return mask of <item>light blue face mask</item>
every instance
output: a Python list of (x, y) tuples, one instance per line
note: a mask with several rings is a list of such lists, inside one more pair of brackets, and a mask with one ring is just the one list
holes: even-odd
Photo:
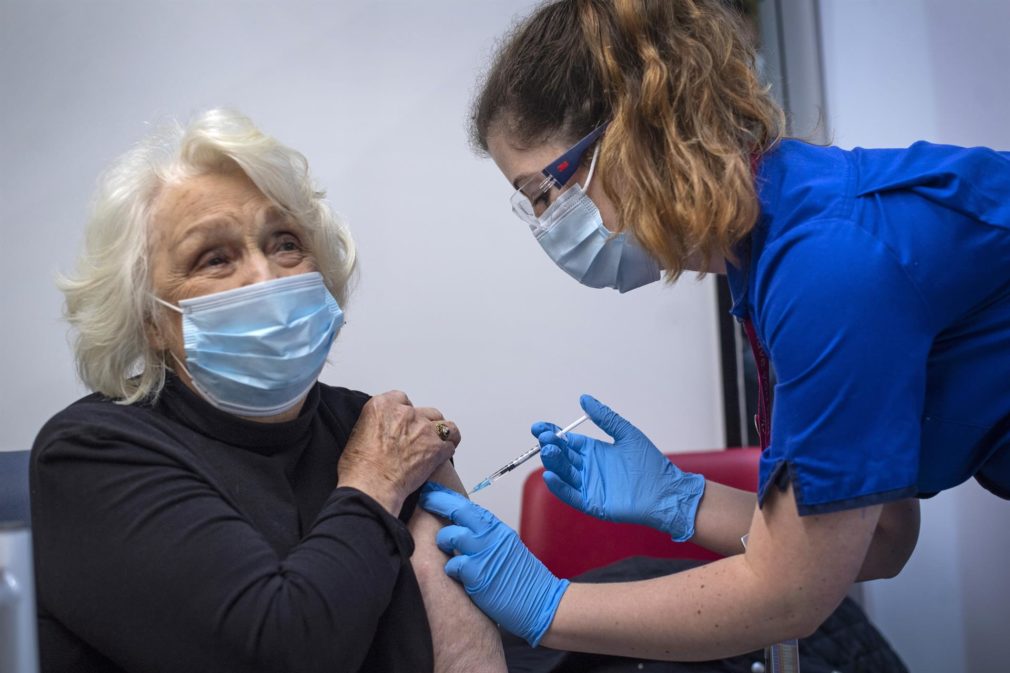
[(180, 301), (178, 307), (156, 298), (158, 302), (182, 314), (186, 363), (176, 361), (190, 377), (196, 390), (215, 407), (232, 414), (250, 417), (262, 417), (280, 414), (294, 407), (316, 382), (334, 340), (343, 323), (343, 313), (317, 272), (309, 272)]
[(532, 229), (537, 240), (548, 255), (560, 268), (584, 285), (595, 288), (611, 287), (623, 293), (659, 280), (662, 271), (655, 259), (634, 240), (623, 233), (615, 235), (604, 226), (599, 209), (586, 193), (595, 168), (599, 145), (594, 152), (585, 187), (574, 184), (558, 196), (538, 219), (539, 224)]

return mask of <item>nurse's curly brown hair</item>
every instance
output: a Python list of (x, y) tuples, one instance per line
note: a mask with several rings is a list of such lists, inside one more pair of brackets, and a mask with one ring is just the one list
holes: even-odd
[(754, 49), (740, 17), (720, 0), (562, 0), (546, 3), (515, 27), (499, 48), (474, 102), (471, 133), (474, 145), (486, 153), (489, 134), (500, 133), (515, 147), (532, 147), (549, 140), (570, 145), (604, 121), (610, 122), (601, 147), (598, 168), (605, 190), (619, 210), (619, 230), (631, 232), (661, 262), (669, 280), (677, 279), (690, 261), (705, 264), (720, 256), (734, 259), (733, 246), (750, 232), (760, 213), (752, 169), (752, 158), (770, 149), (782, 136), (784, 115), (756, 74)]

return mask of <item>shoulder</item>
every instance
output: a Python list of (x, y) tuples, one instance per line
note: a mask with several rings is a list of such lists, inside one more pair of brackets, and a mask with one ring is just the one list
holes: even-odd
[(351, 430), (356, 423), (365, 404), (371, 399), (371, 395), (363, 392), (342, 387), (332, 386), (319, 382), (320, 399), (319, 408), (321, 413), (342, 430), (345, 436), (349, 436)]
[(768, 241), (773, 240), (808, 221), (819, 219), (843, 219), (851, 216), (855, 192), (855, 184), (850, 152), (831, 146), (819, 146), (796, 140), (784, 140), (762, 158), (756, 180), (762, 211), (761, 226)]
[(135, 460), (142, 454), (161, 462), (155, 455), (184, 450), (176, 439), (177, 431), (158, 409), (156, 404), (145, 402), (124, 405), (95, 392), (78, 400), (57, 413), (46, 422), (37, 435), (32, 450), (32, 462), (43, 461), (48, 458), (93, 458), (97, 457)]
[(35, 446), (48, 444), (53, 440), (70, 435), (81, 437), (88, 437), (94, 435), (108, 435), (132, 428), (139, 428), (146, 425), (144, 417), (151, 415), (151, 407), (146, 404), (122, 405), (99, 393), (93, 393), (74, 402), (51, 417), (43, 426), (36, 438)]
[(851, 153), (854, 164), (858, 170), (859, 192), (865, 193), (925, 185), (949, 184), (959, 180), (986, 185), (993, 180), (999, 180), (1004, 187), (1010, 171), (1010, 153), (997, 151), (987, 147), (966, 147), (919, 141), (906, 148), (854, 148)]
[(356, 413), (360, 413), (361, 408), (365, 405), (372, 396), (364, 392), (337, 386), (331, 386), (320, 382), (319, 386), (320, 390), (320, 400), (322, 404), (332, 411), (348, 410), (352, 410)]
[[(806, 221), (793, 227), (767, 243), (761, 251), (757, 266), (758, 291), (767, 297), (768, 293), (784, 292), (792, 296), (812, 295), (827, 299), (832, 296), (841, 297), (865, 293), (884, 297), (891, 292), (905, 293), (916, 289), (907, 276), (904, 263), (888, 243), (851, 218), (823, 218)], [(899, 281), (888, 285), (881, 284), (895, 279)]]
[(932, 341), (935, 317), (929, 304), (903, 264), (888, 245), (854, 222), (843, 219), (811, 221), (795, 228), (764, 249), (756, 271), (754, 300), (757, 325), (777, 365), (813, 354), (818, 357), (828, 349), (855, 350), (860, 343), (867, 350), (885, 351), (884, 342)]

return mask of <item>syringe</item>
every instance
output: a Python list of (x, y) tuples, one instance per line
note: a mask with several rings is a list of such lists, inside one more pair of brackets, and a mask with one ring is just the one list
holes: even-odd
[[(467, 495), (471, 495), (489, 486), (505, 474), (509, 472), (539, 453), (541, 448), (538, 442), (531, 448), (516, 458), (492, 473), (486, 478), (475, 486)], [(584, 415), (555, 434), (559, 437), (562, 437), (568, 432), (572, 430), (584, 422), (589, 419), (587, 415)]]

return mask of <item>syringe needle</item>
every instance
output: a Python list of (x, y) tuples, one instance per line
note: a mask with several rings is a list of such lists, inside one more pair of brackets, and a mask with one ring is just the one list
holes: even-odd
[[(540, 452), (541, 448), (538, 443), (516, 458), (492, 473), (467, 493), (471, 495), (489, 486), (500, 477), (524, 463)], [(588, 415), (582, 415), (581, 417), (556, 433), (556, 436), (561, 437), (589, 419)]]

